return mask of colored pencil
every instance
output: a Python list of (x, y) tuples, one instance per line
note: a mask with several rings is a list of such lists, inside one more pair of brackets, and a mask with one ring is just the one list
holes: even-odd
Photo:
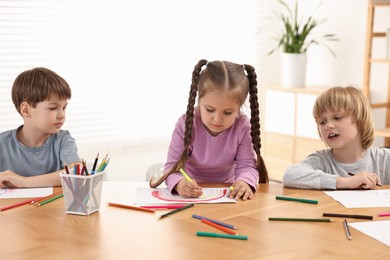
[(5, 211), (5, 210), (13, 208), (27, 204), (31, 204), (31, 202), (40, 198), (42, 197), (36, 197), (38, 198), (30, 199), (24, 201), (9, 205), (5, 206), (0, 208), (0, 211)]
[(98, 161), (99, 155), (99, 153), (97, 153), (97, 155), (94, 161), (93, 168), (92, 166), (91, 174), (94, 174), (95, 172), (96, 166)]
[(103, 159), (98, 168), (97, 171), (98, 172), (102, 171), (102, 170), (104, 167), (107, 160), (108, 154), (106, 154), (106, 155)]
[(386, 216), (390, 216), (390, 212), (381, 212), (383, 213), (378, 213), (378, 216), (381, 217)]
[(208, 232), (196, 232), (196, 235), (199, 236), (213, 237), (220, 238), (226, 238), (235, 239), (244, 240), (248, 240), (248, 236), (236, 235), (227, 234), (223, 234)]
[(110, 158), (108, 158), (106, 162), (105, 163), (105, 164), (102, 169), (101, 171), (104, 171), (108, 164), (109, 164)]
[(344, 227), (346, 234), (347, 237), (350, 241), (352, 238), (348, 224), (347, 219), (345, 219), (343, 223), (344, 225)]
[(209, 221), (219, 225), (222, 226), (232, 229), (237, 229), (236, 227), (230, 224), (225, 223), (217, 220), (215, 220), (205, 217), (199, 215), (193, 214), (192, 217), (200, 220), (205, 219)]
[(58, 195), (43, 201), (38, 203), (37, 206), (41, 206), (53, 201), (62, 197), (63, 197), (63, 193)]
[(36, 198), (30, 202), (33, 204), (37, 204), (42, 201), (49, 199), (58, 195), (62, 193), (62, 191), (60, 191), (55, 193), (54, 193), (47, 196)]
[(333, 221), (331, 219), (323, 218), (285, 218), (275, 217), (271, 217), (270, 216), (269, 221), (294, 221), (311, 222), (329, 222)]
[(178, 212), (189, 208), (194, 206), (194, 204), (189, 204), (181, 208), (175, 209), (159, 216), (159, 219), (163, 218), (170, 215)]
[(64, 166), (64, 168), (67, 174), (69, 174), (69, 170), (67, 165), (65, 161)]
[(330, 213), (323, 213), (323, 216), (326, 217), (335, 217), (350, 218), (361, 219), (365, 219), (372, 220), (373, 218), (373, 216), (365, 215), (359, 215), (351, 214), (353, 215), (348, 214), (344, 214)]
[(141, 207), (128, 205), (115, 203), (112, 202), (108, 202), (108, 205), (111, 206), (123, 208), (136, 210), (152, 213), (156, 212), (152, 209), (144, 208)]
[(201, 222), (202, 222), (218, 229), (224, 232), (232, 235), (236, 235), (237, 233), (237, 232), (230, 229), (214, 223), (205, 219), (202, 219)]
[(295, 198), (280, 196), (276, 196), (276, 199), (279, 200), (294, 201), (298, 202), (314, 204), (318, 204), (318, 201), (316, 200), (305, 199), (299, 198)]
[(193, 183), (192, 179), (190, 178), (184, 170), (185, 169), (180, 168), (179, 170), (186, 180), (192, 183)]
[(185, 204), (180, 204), (178, 205), (173, 204), (169, 205), (153, 205), (139, 206), (143, 208), (156, 209), (174, 209), (181, 208), (185, 206)]

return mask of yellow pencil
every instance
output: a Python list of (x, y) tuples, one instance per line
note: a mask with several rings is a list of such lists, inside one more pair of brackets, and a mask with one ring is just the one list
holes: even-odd
[(102, 170), (102, 169), (104, 166), (106, 162), (108, 155), (108, 153), (103, 159), (99, 167), (98, 168), (97, 172), (103, 171)]
[[(186, 180), (192, 183), (193, 183), (192, 179), (190, 178), (182, 168), (179, 169), (179, 170)], [(202, 193), (201, 198), (205, 198), (205, 195), (203, 194)]]
[(192, 179), (190, 178), (182, 168), (179, 169), (179, 170), (186, 180), (192, 183), (193, 183)]

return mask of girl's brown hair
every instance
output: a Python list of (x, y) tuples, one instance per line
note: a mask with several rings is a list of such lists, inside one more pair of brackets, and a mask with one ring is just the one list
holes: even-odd
[[(257, 169), (259, 173), (259, 183), (268, 183), (268, 173), (263, 159), (260, 153), (261, 146), (259, 109), (257, 83), (257, 76), (254, 67), (250, 65), (241, 65), (225, 61), (215, 61), (209, 62), (203, 59), (195, 65), (192, 75), (192, 81), (189, 94), (185, 123), (184, 142), (183, 152), (178, 160), (172, 168), (160, 178), (158, 182), (152, 183), (153, 177), (150, 182), (150, 187), (158, 187), (171, 173), (178, 172), (180, 168), (183, 168), (188, 158), (188, 153), (192, 138), (192, 131), (194, 114), (197, 92), (200, 99), (206, 92), (212, 88), (216, 88), (224, 90), (232, 90), (237, 91), (240, 105), (243, 105), (249, 92), (249, 99), (251, 111), (251, 135), (253, 148), (257, 156)], [(203, 66), (206, 66), (203, 71), (202, 68)]]

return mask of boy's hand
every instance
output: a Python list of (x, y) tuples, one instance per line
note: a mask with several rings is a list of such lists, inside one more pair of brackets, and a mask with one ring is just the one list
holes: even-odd
[(355, 174), (352, 177), (346, 178), (341, 177), (337, 178), (336, 187), (336, 188), (341, 189), (371, 189), (376, 186), (380, 182), (377, 175), (376, 174), (363, 171)]
[(192, 182), (187, 181), (184, 177), (176, 186), (176, 190), (179, 194), (181, 197), (188, 198), (195, 198), (201, 196), (203, 193), (202, 188), (197, 184), (195, 180), (192, 179)]
[(0, 188), (22, 188), (24, 187), (23, 183), (23, 179), (27, 177), (25, 177), (21, 176), (12, 171), (8, 170), (7, 170), (3, 172), (0, 172)]
[(243, 200), (251, 199), (253, 196), (254, 195), (252, 190), (249, 185), (245, 182), (241, 180), (236, 180), (231, 187), (233, 187), (231, 191), (230, 190), (229, 198), (234, 198), (237, 200), (241, 198)]

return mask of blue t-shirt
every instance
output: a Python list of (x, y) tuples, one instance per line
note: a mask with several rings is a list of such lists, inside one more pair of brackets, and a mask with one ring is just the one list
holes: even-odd
[(68, 165), (74, 162), (80, 161), (75, 140), (70, 134), (69, 131), (63, 130), (56, 134), (50, 136), (42, 146), (38, 147), (26, 147), (16, 139), (16, 132), (21, 126), (17, 129), (11, 130), (0, 133), (0, 172), (7, 170), (10, 170), (22, 176), (34, 176), (57, 171), (63, 168), (65, 161)]

